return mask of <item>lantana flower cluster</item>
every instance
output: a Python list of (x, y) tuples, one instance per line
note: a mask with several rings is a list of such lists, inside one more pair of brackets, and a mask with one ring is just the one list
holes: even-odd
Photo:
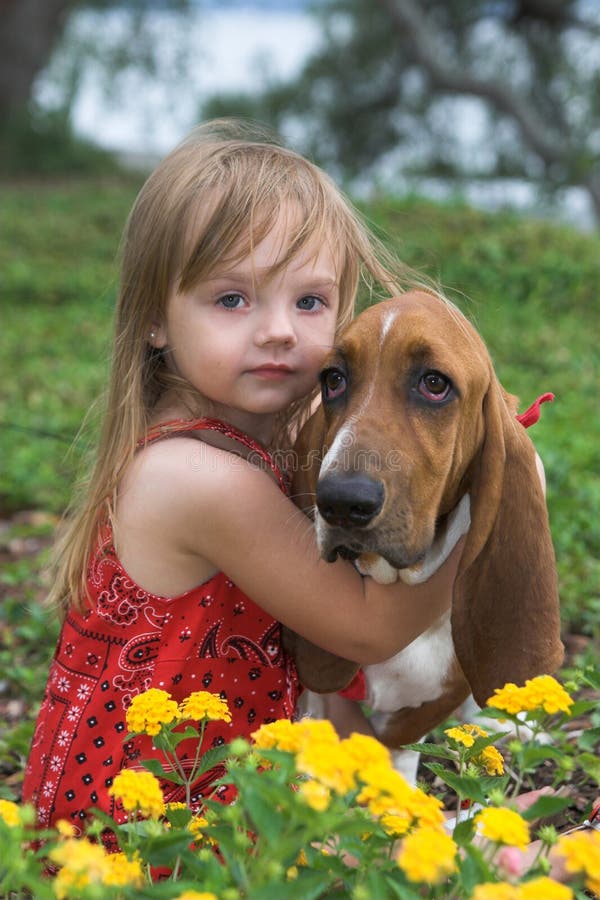
[(157, 736), (164, 725), (169, 725), (175, 722), (193, 719), (231, 722), (231, 715), (226, 702), (220, 696), (204, 691), (195, 691), (178, 704), (166, 690), (151, 688), (133, 698), (126, 714), (126, 721), (130, 733), (144, 733), (151, 736)]
[(524, 686), (520, 687), (513, 683), (507, 683), (503, 688), (495, 690), (494, 694), (487, 702), (487, 706), (515, 715), (522, 712), (531, 712), (535, 710), (541, 710), (550, 715), (562, 712), (569, 714), (574, 701), (561, 684), (550, 675), (542, 675), (526, 681)]
[(445, 821), (440, 800), (411, 785), (393, 768), (390, 753), (379, 741), (366, 735), (354, 734), (341, 741), (329, 721), (304, 719), (297, 723), (277, 722), (261, 726), (252, 736), (257, 748), (286, 750), (295, 754), (297, 771), (307, 779), (301, 781), (299, 791), (306, 803), (314, 809), (322, 811), (328, 807), (332, 794), (343, 795), (355, 792), (357, 804), (365, 807), (374, 818), (379, 819), (385, 832), (394, 837), (406, 836), (397, 862), (410, 881), (438, 883), (456, 869), (457, 846), (443, 828)]
[(141, 887), (144, 881), (144, 875), (140, 861), (137, 857), (129, 858), (123, 853), (108, 853), (102, 844), (92, 842), (85, 838), (65, 838), (49, 854), (50, 861), (60, 867), (54, 881), (54, 892), (58, 900), (68, 897), (73, 897), (84, 892), (87, 887), (102, 886), (129, 887)]

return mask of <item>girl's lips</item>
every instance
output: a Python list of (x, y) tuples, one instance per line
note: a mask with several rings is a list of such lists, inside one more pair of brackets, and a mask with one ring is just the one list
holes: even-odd
[(251, 374), (264, 378), (281, 379), (293, 373), (293, 369), (286, 365), (272, 364), (267, 364), (250, 370)]

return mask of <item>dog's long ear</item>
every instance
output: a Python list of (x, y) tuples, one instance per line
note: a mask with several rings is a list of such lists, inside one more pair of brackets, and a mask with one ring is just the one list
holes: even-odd
[(492, 370), (490, 387), (484, 400), (484, 440), (471, 482), (471, 525), (455, 585), (452, 616), (453, 637), (458, 658), (478, 703), (483, 706), (495, 689), (510, 681), (519, 684), (536, 675), (555, 671), (562, 662), (563, 648), (560, 638), (560, 622), (556, 567), (545, 501), (536, 465), (535, 450), (524, 428), (514, 417), (504, 392)]
[[(318, 693), (331, 693), (342, 689), (348, 685), (358, 670), (357, 664), (323, 650), (284, 626), (282, 636), (285, 649), (294, 658), (301, 683), (306, 687)], [(326, 451), (325, 444), (326, 427), (322, 409), (320, 406), (303, 427), (296, 441), (294, 449), (294, 469), (291, 496), (297, 506), (311, 516), (314, 508), (317, 481), (322, 460)]]

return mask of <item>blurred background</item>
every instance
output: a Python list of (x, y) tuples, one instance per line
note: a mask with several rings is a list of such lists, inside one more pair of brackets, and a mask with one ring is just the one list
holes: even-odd
[(600, 255), (600, 2), (591, 0), (135, 0), (0, 0), (0, 466), (0, 721), (0, 768), (16, 779), (31, 733), (30, 708), (39, 700), (55, 630), (41, 604), (47, 587), (43, 570), (53, 532), (94, 444), (108, 362), (112, 315), (118, 275), (118, 244), (125, 218), (146, 173), (195, 124), (213, 116), (238, 115), (269, 124), (289, 144), (325, 167), (351, 196), (372, 225), (412, 267), (439, 281), (485, 336), (504, 387), (521, 397), (521, 410), (546, 390), (557, 395), (531, 433), (547, 468), (549, 508), (560, 576), (564, 629), (570, 657), (597, 660), (600, 625), (600, 412), (598, 374)]

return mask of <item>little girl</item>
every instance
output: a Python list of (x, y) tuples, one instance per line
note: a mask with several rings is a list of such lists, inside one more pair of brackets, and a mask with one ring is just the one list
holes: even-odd
[[(152, 687), (167, 690), (177, 701), (197, 690), (213, 691), (228, 701), (233, 722), (208, 724), (204, 748), (252, 734), (262, 723), (293, 715), (299, 688), (294, 666), (281, 647), (280, 622), (332, 652), (366, 665), (388, 658), (414, 639), (448, 608), (457, 561), (454, 557), (426, 584), (415, 587), (378, 585), (341, 560), (329, 565), (319, 558), (312, 527), (288, 496), (288, 478), (276, 463), (277, 451), (290, 449), (294, 434), (311, 409), (322, 360), (349, 319), (361, 276), (379, 284), (389, 293), (395, 289), (393, 268), (348, 203), (324, 173), (298, 155), (273, 143), (244, 138), (231, 123), (216, 123), (198, 130), (160, 164), (139, 193), (125, 231), (110, 388), (96, 464), (86, 490), (71, 511), (57, 553), (57, 572), (51, 598), (63, 609), (64, 620), (25, 771), (24, 800), (34, 802), (42, 827), (62, 818), (82, 827), (92, 806), (102, 809), (119, 821), (124, 818), (108, 792), (116, 773), (155, 755), (148, 737), (128, 738), (124, 715), (133, 696)], [(193, 802), (199, 804), (217, 774), (214, 770), (194, 785)], [(179, 800), (177, 786), (165, 783), (165, 800)]]

